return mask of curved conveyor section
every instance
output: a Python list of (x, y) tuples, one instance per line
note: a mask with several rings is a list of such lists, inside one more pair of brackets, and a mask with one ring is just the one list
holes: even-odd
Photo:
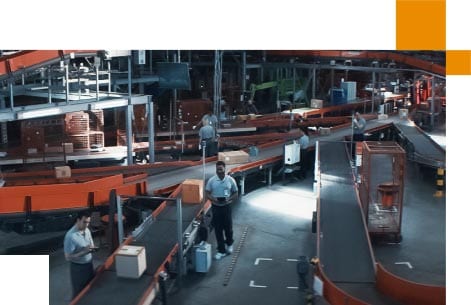
[(340, 142), (323, 142), (319, 146), (320, 156), (321, 186), (320, 199), (320, 234), (321, 232), (319, 255), (325, 275), (338, 287), (351, 295), (368, 303), (377, 305), (386, 304), (399, 304), (378, 292), (375, 288), (375, 271), (372, 254), (353, 183), (352, 173), (344, 143)]
[(400, 135), (409, 143), (413, 145), (413, 150), (407, 152), (409, 158), (416, 162), (429, 166), (440, 168), (445, 168), (446, 164), (446, 155), (445, 151), (436, 144), (430, 137), (420, 130), (413, 124), (410, 124), (410, 121), (406, 121), (402, 122), (398, 122), (394, 123), (395, 127), (400, 131)]

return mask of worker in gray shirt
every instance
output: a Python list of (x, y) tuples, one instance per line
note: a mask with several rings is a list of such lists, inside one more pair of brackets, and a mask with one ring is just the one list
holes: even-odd
[(204, 127), (204, 123), (205, 119), (207, 121), (209, 125), (213, 127), (216, 133), (217, 133), (217, 128), (218, 120), (216, 115), (210, 110), (209, 112), (204, 115), (203, 116), (200, 122), (192, 127), (194, 131), (198, 126), (203, 125)]
[(364, 141), (364, 133), (366, 125), (366, 120), (361, 116), (359, 112), (356, 112), (354, 116), (353, 123), (353, 140), (356, 141)]
[(91, 219), (91, 213), (85, 210), (78, 213), (75, 224), (66, 234), (64, 240), (64, 253), (66, 260), (70, 262), (70, 273), (73, 291), (73, 297), (75, 297), (91, 280), (94, 276), (94, 270), (92, 258), (92, 252), (95, 252), (97, 249), (94, 244), (90, 231), (88, 227)]
[(209, 157), (213, 156), (216, 152), (217, 149), (215, 139), (216, 135), (215, 130), (209, 123), (208, 119), (204, 119), (203, 122), (203, 127), (201, 127), (199, 131), (200, 143), (200, 149), (205, 149), (205, 157)]
[(364, 141), (364, 133), (366, 125), (366, 120), (361, 116), (359, 112), (354, 113), (354, 118), (352, 122), (353, 133), (352, 150), (351, 155), (352, 153), (352, 162), (355, 162), (356, 148), (356, 142), (361, 141), (359, 142)]

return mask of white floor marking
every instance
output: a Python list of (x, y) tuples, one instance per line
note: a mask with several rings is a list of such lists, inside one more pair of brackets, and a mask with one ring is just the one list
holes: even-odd
[(262, 260), (267, 261), (271, 261), (274, 259), (268, 258), (256, 258), (255, 263), (254, 261), (254, 265), (258, 265), (260, 260), (261, 262)]
[(394, 264), (399, 264), (397, 265), (402, 264), (407, 266), (411, 269), (413, 269), (412, 264), (411, 266), (410, 262), (397, 262)]
[(253, 280), (251, 280), (249, 286), (249, 287), (260, 288), (265, 288), (268, 286), (256, 285), (255, 285)]

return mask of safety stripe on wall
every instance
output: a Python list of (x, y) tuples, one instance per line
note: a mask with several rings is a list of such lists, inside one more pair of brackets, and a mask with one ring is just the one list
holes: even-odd
[(471, 50), (446, 50), (446, 75), (471, 75)]
[(446, 0), (396, 0), (396, 50), (446, 50)]

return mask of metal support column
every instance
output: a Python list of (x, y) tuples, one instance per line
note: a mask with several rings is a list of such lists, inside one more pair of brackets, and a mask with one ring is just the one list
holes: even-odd
[(118, 246), (123, 242), (124, 238), (123, 218), (122, 208), (121, 203), (121, 198), (118, 194), (118, 196), (116, 196), (116, 204), (117, 216), (118, 236)]
[(149, 152), (148, 150), (149, 156), (149, 162), (154, 164), (155, 160), (155, 148), (154, 150), (155, 144), (154, 137), (155, 133), (154, 126), (154, 105), (152, 100), (152, 96), (148, 96), (148, 102), (147, 106), (148, 110), (148, 132)]
[(178, 282), (181, 286), (181, 282), (184, 269), (183, 252), (183, 230), (182, 225), (183, 227), (182, 214), (182, 202), (181, 197), (177, 197), (176, 201), (177, 209), (177, 230), (178, 252)]
[(246, 66), (246, 51), (243, 51), (242, 54), (242, 77), (241, 82), (242, 88), (242, 92), (240, 100), (241, 102), (243, 101), (243, 97), (246, 91), (246, 75), (247, 71)]
[(69, 79), (68, 74), (69, 76), (69, 70), (68, 61), (66, 61), (64, 66), (65, 72), (65, 83), (66, 101), (67, 105), (69, 102), (69, 96), (70, 92), (69, 85)]
[(10, 107), (13, 112), (14, 110), (14, 102), (13, 85), (13, 81), (15, 80), (11, 79), (9, 81), (10, 102)]
[(99, 99), (99, 74), (100, 58), (97, 56), (96, 55), (94, 62), (95, 69), (96, 75), (96, 100), (98, 103)]
[(431, 118), (430, 119), (430, 130), (432, 130), (434, 129), (435, 113), (435, 89), (434, 91), (435, 85), (435, 78), (433, 75), (431, 78), (432, 93), (431, 96), (432, 98), (430, 108), (430, 114)]
[[(1, 122), (0, 125), (1, 142), (0, 144), (6, 144), (8, 143), (7, 126), (7, 122)], [(0, 96), (0, 109), (4, 109), (6, 108), (6, 104), (5, 99), (3, 96)]]
[(334, 69), (331, 69), (331, 78), (330, 95), (330, 101), (332, 107), (333, 104), (333, 96), (334, 80)]
[(240, 181), (241, 195), (245, 195), (245, 175), (244, 173), (241, 177)]
[[(213, 83), (213, 112), (215, 116), (219, 118), (220, 116), (220, 103), (221, 97), (222, 75), (222, 63), (223, 51), (215, 50), (214, 72)], [(219, 125), (219, 119), (217, 124), (216, 129), (218, 129)]]
[(312, 71), (312, 98), (315, 98), (316, 94), (315, 96), (316, 90), (316, 70), (315, 65)]
[(108, 59), (107, 64), (108, 80), (108, 96), (111, 92), (111, 63)]
[(270, 167), (268, 169), (268, 186), (271, 186), (272, 184), (272, 175), (273, 169), (274, 168)]
[(372, 75), (372, 100), (371, 113), (375, 112), (374, 111), (375, 99), (375, 72), (373, 72)]
[(132, 116), (133, 108), (132, 104), (131, 79), (131, 55), (129, 55), (128, 58), (128, 104), (126, 110), (126, 131), (127, 153), (127, 165), (132, 165), (133, 163), (133, 153), (132, 146), (133, 142), (132, 135)]
[(52, 85), (51, 72), (51, 68), (49, 67), (47, 68), (48, 78), (48, 103), (51, 104), (52, 104), (52, 88), (51, 90)]

